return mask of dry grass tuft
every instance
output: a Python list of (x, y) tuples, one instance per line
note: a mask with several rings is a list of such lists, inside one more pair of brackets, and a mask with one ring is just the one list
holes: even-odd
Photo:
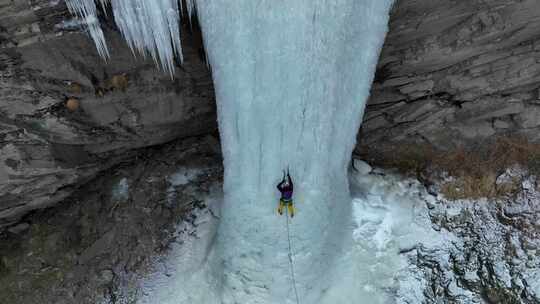
[(458, 177), (451, 181), (443, 182), (441, 189), (441, 193), (449, 200), (469, 199), (490, 198), (497, 198), (515, 194), (518, 190), (519, 192), (521, 181), (518, 179), (511, 180), (513, 181), (496, 184), (497, 176), (492, 173), (487, 173), (487, 174), (480, 176), (463, 175)]
[(449, 151), (437, 151), (433, 147), (423, 144), (414, 145), (410, 144), (398, 145), (386, 151), (378, 151), (374, 153), (366, 150), (362, 155), (377, 165), (390, 168), (397, 168), (401, 173), (414, 175), (420, 179), (426, 176), (432, 176), (432, 172), (447, 172), (453, 179), (442, 183), (441, 192), (449, 199), (453, 200), (469, 198), (475, 199), (483, 197), (490, 198), (497, 198), (512, 195), (519, 191), (521, 180), (517, 179), (497, 184), (497, 177), (513, 166), (518, 165), (528, 170), (530, 174), (540, 176), (540, 144), (530, 142), (524, 137), (499, 137), (489, 144), (471, 148), (459, 147)]

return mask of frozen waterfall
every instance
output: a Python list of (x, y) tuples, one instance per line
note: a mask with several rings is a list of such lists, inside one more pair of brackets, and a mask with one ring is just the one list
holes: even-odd
[[(182, 285), (189, 285), (187, 276), (178, 280), (178, 288), (156, 292), (160, 303), (296, 303), (291, 276), (285, 216), (277, 216), (276, 208), (279, 197), (275, 186), (281, 177), (283, 169), (289, 167), (295, 184), (294, 197), (297, 213), (290, 225), (296, 285), (301, 303), (321, 303), (325, 293), (341, 273), (339, 258), (347, 253), (352, 239), (351, 202), (347, 177), (347, 170), (385, 34), (392, 0), (301, 0), (287, 1), (265, 0), (187, 0), (189, 9), (197, 11), (214, 79), (225, 171), (224, 196), (216, 242), (208, 245), (208, 256), (194, 277), (205, 281), (209, 290), (206, 299), (190, 299)], [(116, 0), (111, 2), (118, 25), (132, 48), (147, 51), (168, 70), (172, 71), (172, 57), (179, 51), (178, 12), (174, 0)], [(68, 0), (72, 7), (92, 7), (76, 10), (89, 20), (95, 12), (92, 0)], [(92, 37), (98, 41), (102, 35), (94, 33)], [(106, 44), (97, 42), (98, 48)]]

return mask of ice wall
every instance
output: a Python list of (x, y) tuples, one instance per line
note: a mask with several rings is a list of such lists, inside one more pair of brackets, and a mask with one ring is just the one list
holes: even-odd
[[(277, 216), (276, 209), (279, 196), (275, 187), (281, 176), (281, 170), (289, 167), (295, 183), (295, 199), (297, 214), (291, 222), (291, 239), (300, 303), (318, 303), (338, 272), (335, 260), (348, 250), (351, 227), (351, 207), (347, 176), (347, 168), (375, 70), (378, 56), (387, 29), (388, 15), (392, 0), (196, 0), (188, 0), (188, 8), (196, 6), (214, 79), (225, 171), (224, 190), (225, 197), (217, 240), (208, 261), (215, 278), (213, 285), (221, 296), (215, 303), (295, 303), (289, 263), (285, 216)], [(153, 48), (156, 53), (173, 54), (175, 43), (152, 43), (145, 32), (125, 36), (136, 46)], [(151, 1), (137, 0), (135, 8), (158, 19), (161, 11), (162, 25), (171, 17), (155, 5), (143, 6)], [(126, 14), (124, 33), (143, 26), (133, 24), (150, 21), (135, 14)], [(173, 295), (161, 303), (176, 303)], [(173, 29), (168, 34), (175, 39)], [(171, 48), (166, 52), (159, 48)], [(172, 0), (158, 0), (162, 3)]]
[(294, 298), (289, 271), (285, 219), (276, 215), (278, 196), (275, 185), (281, 177), (281, 170), (289, 166), (296, 186), (295, 199), (298, 212), (292, 223), (292, 239), (298, 292), (302, 303), (318, 303), (322, 294), (330, 285), (335, 258), (346, 248), (349, 235), (351, 207), (346, 172), (381, 48), (387, 28), (391, 0), (302, 0), (290, 1), (260, 0), (214, 0), (196, 2), (215, 85), (225, 170), (225, 200), (218, 240), (225, 274), (224, 281), (225, 303), (291, 303)]

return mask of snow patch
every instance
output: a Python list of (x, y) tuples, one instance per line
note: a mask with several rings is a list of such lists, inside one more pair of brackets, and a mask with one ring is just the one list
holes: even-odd
[(128, 179), (124, 177), (123, 177), (112, 187), (111, 194), (113, 200), (118, 201), (127, 201), (129, 198), (129, 186)]
[(171, 205), (175, 203), (176, 195), (176, 187), (186, 185), (195, 178), (201, 173), (201, 169), (180, 168), (177, 172), (173, 174), (167, 179), (169, 186), (167, 189), (167, 193), (168, 203)]
[(358, 174), (363, 175), (369, 174), (372, 170), (373, 170), (371, 166), (364, 161), (354, 158), (352, 161), (352, 165), (354, 170), (356, 170)]
[[(187, 220), (178, 225), (175, 232), (176, 240), (171, 246), (170, 253), (156, 262), (155, 270), (142, 283), (143, 296), (138, 300), (138, 304), (174, 303), (185, 304), (219, 304), (219, 292), (218, 275), (214, 272), (215, 266), (210, 262), (216, 260), (211, 258), (214, 253), (212, 249), (219, 221), (220, 207), (223, 197), (223, 193), (219, 187), (215, 186), (210, 189), (210, 194), (204, 198), (205, 208), (195, 209), (190, 217), (191, 221)], [(179, 178), (180, 182), (184, 182), (184, 178)]]
[(409, 263), (408, 252), (415, 252), (416, 247), (427, 246), (434, 248), (442, 247), (450, 241), (456, 240), (455, 236), (444, 232), (438, 232), (432, 229), (427, 206), (430, 196), (419, 182), (414, 180), (401, 180), (399, 176), (375, 174), (362, 174), (352, 171), (351, 178), (351, 190), (354, 198), (352, 202), (355, 228), (351, 232), (355, 242), (351, 252), (342, 260), (343, 266), (340, 275), (342, 279), (331, 288), (324, 303), (350, 303), (350, 298), (360, 303), (422, 303), (424, 299), (424, 289), (428, 283), (419, 269)]

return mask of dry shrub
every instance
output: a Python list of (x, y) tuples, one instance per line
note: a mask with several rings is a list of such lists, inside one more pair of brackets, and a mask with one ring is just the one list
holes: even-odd
[(453, 179), (442, 184), (441, 191), (445, 197), (452, 200), (469, 198), (476, 199), (481, 197), (492, 198), (507, 196), (516, 193), (520, 188), (521, 181), (517, 178), (511, 181), (497, 184), (497, 177), (511, 167), (517, 165), (527, 169), (530, 174), (540, 176), (540, 144), (531, 143), (524, 137), (516, 136), (512, 137), (499, 137), (490, 143), (473, 147), (458, 147), (449, 151), (438, 151), (426, 144), (411, 144), (397, 145), (387, 151), (367, 152), (366, 155), (376, 155), (370, 159), (377, 165), (390, 168), (397, 168), (401, 173), (414, 174), (419, 178), (429, 175), (429, 171), (434, 172), (447, 172)]
[(437, 153), (433, 159), (431, 160), (432, 168), (447, 172), (452, 176), (458, 177), (468, 175), (479, 177), (485, 174), (485, 163), (479, 153), (476, 153), (463, 147), (459, 147), (453, 150)]
[(489, 174), (487, 175), (478, 177), (470, 176), (461, 176), (452, 181), (443, 183), (441, 191), (447, 198), (452, 200), (469, 198), (476, 199), (482, 197), (493, 198), (497, 193), (495, 186), (496, 176)]
[(503, 142), (500, 144), (499, 149), (504, 151), (506, 146), (508, 151), (507, 153), (502, 152), (500, 153), (505, 154), (505, 158), (506, 162), (502, 163), (507, 167), (513, 164), (513, 163), (517, 163), (524, 167), (528, 169), (529, 173), (536, 175), (540, 175), (540, 143), (532, 143), (528, 142), (526, 138), (519, 138), (512, 140), (502, 138)]
[(73, 82), (69, 82), (68, 87), (68, 91), (73, 94), (81, 94), (82, 92), (82, 87), (79, 83)]
[(360, 158), (368, 160), (373, 164), (383, 167), (396, 169), (403, 174), (413, 174), (418, 175), (427, 170), (430, 161), (434, 156), (434, 150), (431, 146), (423, 144), (413, 144), (405, 143), (388, 148), (383, 151), (371, 151), (367, 148), (359, 152)]
[(441, 192), (446, 198), (451, 200), (466, 199), (493, 198), (497, 198), (517, 193), (519, 189), (520, 183), (520, 179), (515, 179), (511, 181), (498, 184), (496, 182), (497, 176), (491, 172), (481, 176), (463, 175), (451, 181), (442, 183)]

